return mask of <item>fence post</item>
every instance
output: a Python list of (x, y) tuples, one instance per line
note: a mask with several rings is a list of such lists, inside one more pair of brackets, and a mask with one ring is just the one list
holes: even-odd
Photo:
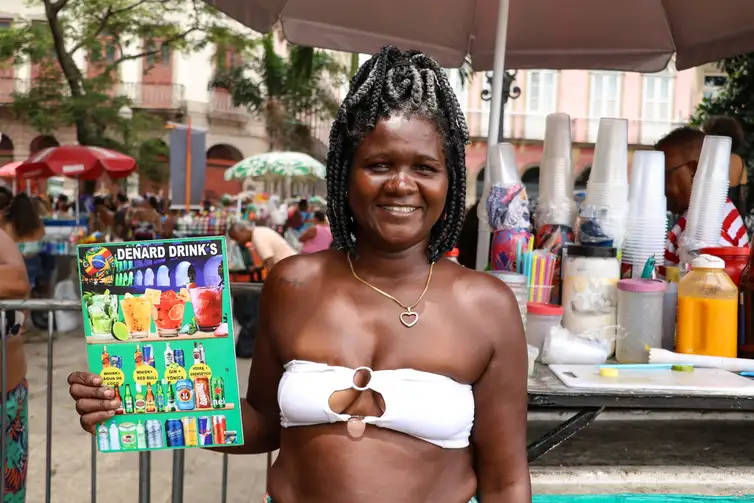
[(173, 453), (173, 463), (172, 486), (172, 490), (171, 503), (183, 503), (184, 475), (184, 463), (185, 459), (184, 456), (185, 452), (182, 450), (175, 450)]
[(149, 503), (151, 496), (151, 452), (141, 452), (139, 455), (139, 503)]
[(92, 437), (91, 444), (91, 476), (90, 487), (91, 497), (90, 499), (91, 503), (96, 503), (97, 499), (97, 454), (98, 450), (97, 445), (97, 439), (96, 435)]
[(221, 503), (227, 503), (227, 492), (228, 470), (229, 456), (226, 452), (223, 455), (222, 471), (221, 486)]
[(0, 365), (2, 368), (0, 371), (0, 389), (2, 392), (2, 400), (0, 408), (0, 412), (2, 416), (0, 420), (0, 426), (2, 430), (2, 434), (0, 437), (0, 452), (2, 476), (0, 476), (0, 495), (5, 495), (5, 477), (6, 455), (7, 410), (7, 402), (6, 404), (7, 394), (6, 388), (7, 382), (7, 334), (6, 330), (7, 324), (6, 310), (0, 311), (0, 337), (1, 341), (0, 352)]
[(51, 503), (52, 450), (52, 410), (53, 388), (53, 348), (54, 342), (53, 338), (54, 332), (54, 312), (50, 310), (48, 313), (48, 333), (47, 356), (47, 382), (46, 411), (46, 454), (45, 477), (45, 503)]

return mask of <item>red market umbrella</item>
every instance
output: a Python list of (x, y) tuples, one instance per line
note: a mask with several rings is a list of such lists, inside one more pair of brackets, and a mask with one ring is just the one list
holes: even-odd
[(17, 174), (17, 169), (22, 163), (20, 160), (15, 162), (11, 162), (4, 165), (0, 168), (0, 178), (7, 178), (9, 179), (16, 178)]
[(56, 176), (64, 176), (81, 180), (96, 180), (106, 173), (112, 178), (124, 178), (137, 170), (137, 163), (133, 158), (113, 150), (99, 147), (85, 146), (59, 146), (45, 149), (32, 156), (17, 167), (16, 173), (20, 179), (45, 178)]

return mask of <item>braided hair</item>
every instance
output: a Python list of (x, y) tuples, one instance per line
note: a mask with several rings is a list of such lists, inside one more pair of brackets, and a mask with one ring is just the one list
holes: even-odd
[(470, 138), (463, 113), (444, 71), (434, 60), (417, 51), (402, 52), (394, 47), (386, 46), (377, 54), (364, 63), (352, 78), (349, 91), (338, 111), (330, 133), (327, 166), (328, 217), (330, 222), (335, 248), (355, 255), (354, 220), (347, 201), (347, 189), (352, 159), (358, 145), (375, 127), (379, 120), (394, 116), (419, 116), (433, 122), (442, 136), (449, 183), (443, 215), (433, 227), (427, 252), (429, 262), (434, 262), (454, 247), (461, 233), (465, 212), (466, 172), (465, 167), (465, 146)]

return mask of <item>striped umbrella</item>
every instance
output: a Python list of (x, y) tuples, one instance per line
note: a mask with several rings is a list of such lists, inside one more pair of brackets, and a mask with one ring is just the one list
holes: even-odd
[(306, 154), (298, 152), (269, 152), (249, 157), (243, 160), (226, 170), (225, 175), (225, 180), (256, 178), (302, 178), (325, 179), (325, 166), (317, 160)]

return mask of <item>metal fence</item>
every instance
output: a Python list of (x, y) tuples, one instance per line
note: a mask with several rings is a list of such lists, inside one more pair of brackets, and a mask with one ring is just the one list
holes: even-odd
[[(0, 300), (0, 390), (6, 390), (7, 374), (7, 341), (10, 336), (7, 332), (7, 311), (48, 311), (46, 397), (45, 474), (45, 503), (51, 503), (52, 469), (52, 415), (53, 381), (54, 317), (55, 311), (82, 311), (81, 301), (47, 299), (26, 299), (22, 300)], [(171, 503), (183, 503), (185, 450), (173, 450), (172, 473)], [(139, 470), (138, 499), (139, 503), (149, 503), (151, 498), (151, 452), (139, 452)], [(0, 406), (0, 457), (3, 461), (1, 466), (4, 471), (7, 452), (6, 435), (8, 419), (6, 413), (6, 402), (7, 394), (2, 392)], [(93, 435), (91, 442), (91, 461), (90, 502), (97, 503), (97, 439)], [(228, 454), (222, 454), (221, 496), (220, 503), (227, 503)], [(261, 284), (232, 283), (231, 288), (232, 295), (254, 292), (261, 290)], [(0, 476), (0, 495), (5, 494), (5, 478), (4, 473)], [(268, 468), (270, 459), (268, 455)]]

